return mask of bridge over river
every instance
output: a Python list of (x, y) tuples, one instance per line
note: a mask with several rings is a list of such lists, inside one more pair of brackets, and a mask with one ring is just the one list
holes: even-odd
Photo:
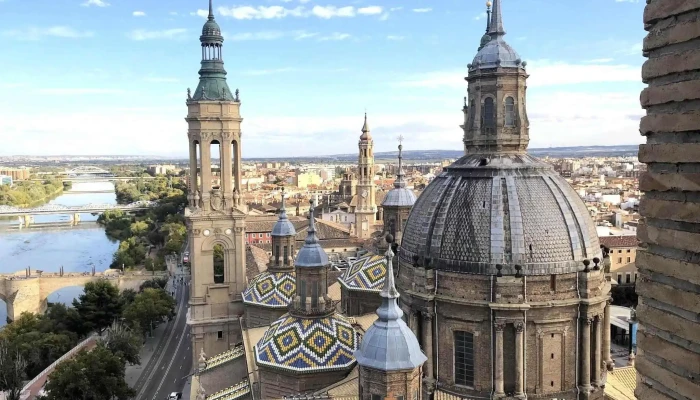
[(0, 217), (7, 217), (39, 215), (64, 214), (97, 213), (102, 213), (109, 210), (135, 211), (148, 209), (157, 203), (154, 201), (138, 201), (127, 205), (113, 204), (88, 204), (77, 206), (68, 206), (53, 204), (47, 204), (33, 208), (22, 208), (0, 205)]
[(76, 286), (83, 286), (88, 282), (104, 279), (111, 281), (121, 291), (128, 289), (138, 290), (143, 282), (156, 278), (168, 276), (167, 272), (144, 273), (132, 272), (122, 273), (117, 270), (109, 270), (102, 273), (98, 272), (93, 274), (75, 273), (60, 274), (56, 273), (40, 273), (34, 270), (28, 276), (26, 271), (20, 271), (15, 274), (6, 274), (0, 275), (0, 298), (6, 303), (8, 319), (14, 320), (20, 316), (22, 312), (43, 313), (47, 307), (47, 299), (50, 294), (60, 289)]

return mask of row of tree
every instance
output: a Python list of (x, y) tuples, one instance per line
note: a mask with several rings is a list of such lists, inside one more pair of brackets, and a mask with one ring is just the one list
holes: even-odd
[[(91, 332), (98, 332), (101, 336), (97, 349), (81, 352), (72, 359), (61, 363), (51, 374), (47, 387), (50, 391), (49, 400), (68, 399), (111, 399), (104, 393), (111, 393), (116, 398), (125, 399), (132, 394), (124, 380), (124, 368), (126, 364), (140, 364), (139, 353), (145, 336), (157, 326), (175, 315), (175, 300), (164, 291), (167, 279), (144, 282), (139, 291), (127, 290), (120, 293), (117, 287), (106, 280), (87, 283), (84, 292), (78, 299), (74, 300), (72, 309), (61, 304), (52, 304), (44, 315), (24, 313), (0, 332), (0, 390), (8, 391), (8, 400), (17, 400), (24, 380), (35, 376), (75, 346)], [(83, 395), (74, 395), (79, 390)]]
[[(158, 200), (158, 205), (150, 209), (142, 215), (135, 215), (127, 214), (120, 210), (108, 210), (98, 218), (98, 223), (104, 225), (107, 236), (121, 241), (120, 245), (113, 258), (111, 268), (131, 268), (143, 265), (147, 270), (165, 270), (164, 255), (179, 252), (183, 245), (186, 237), (186, 229), (181, 211), (186, 206), (185, 185), (179, 181), (168, 181), (164, 178), (158, 178), (150, 181), (139, 180), (132, 182), (117, 183), (116, 191), (119, 202), (124, 203), (145, 199)], [(147, 257), (147, 253), (152, 246), (158, 247), (159, 251), (155, 259)]]
[(70, 182), (62, 182), (59, 180), (47, 180), (42, 182), (32, 181), (19, 181), (12, 185), (0, 185), (0, 205), (4, 205), (21, 207), (25, 207), (39, 204), (47, 201), (53, 196), (60, 194), (64, 189), (70, 188)]

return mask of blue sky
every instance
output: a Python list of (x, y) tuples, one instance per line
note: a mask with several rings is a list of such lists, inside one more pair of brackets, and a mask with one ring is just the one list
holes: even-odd
[[(466, 92), (466, 66), (473, 59), (485, 27), (485, 3), (480, 0), (232, 0), (214, 0), (215, 14), (225, 36), (224, 57), (230, 87), (241, 89), (244, 157), (281, 157), (355, 152), (365, 109), (368, 113), (377, 151), (394, 150), (398, 134), (404, 135), (406, 149), (461, 149), (462, 98)], [(204, 0), (0, 0), (0, 138), (0, 154), (110, 154), (185, 155), (187, 151), (185, 90), (197, 86), (200, 55), (199, 38), (208, 2)], [(606, 144), (638, 144), (644, 140), (639, 134), (641, 77), (644, 1), (627, 0), (502, 0), (506, 39), (528, 63), (528, 111), (530, 119), (530, 147)]]

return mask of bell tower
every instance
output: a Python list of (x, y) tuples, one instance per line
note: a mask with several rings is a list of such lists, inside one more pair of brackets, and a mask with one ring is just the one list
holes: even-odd
[(359, 143), (358, 173), (357, 194), (358, 198), (355, 210), (357, 231), (360, 238), (369, 238), (372, 231), (372, 226), (376, 220), (377, 208), (375, 198), (376, 194), (376, 190), (374, 182), (374, 173), (375, 171), (373, 149), (373, 140), (368, 126), (367, 117), (366, 112)]
[(204, 24), (201, 37), (201, 63), (199, 83), (193, 95), (188, 88), (186, 104), (188, 109), (186, 120), (188, 124), (189, 158), (190, 173), (189, 177), (188, 206), (185, 211), (191, 264), (190, 309), (188, 320), (191, 329), (193, 361), (201, 351), (214, 355), (225, 351), (240, 340), (240, 326), (237, 318), (243, 311), (241, 294), (246, 287), (245, 274), (245, 207), (240, 200), (241, 152), (240, 142), (241, 132), (240, 100), (237, 90), (232, 93), (227, 84), (222, 54), (224, 40), (219, 26), (215, 21), (212, 4), (210, 0), (208, 20)]
[(487, 30), (482, 40), (477, 54), (472, 63), (468, 64), (468, 75), (465, 79), (468, 83), (468, 92), (463, 109), (465, 122), (463, 126), (465, 154), (482, 153), (525, 153), (529, 142), (529, 122), (526, 111), (526, 80), (528, 76), (525, 70), (526, 64), (517, 53), (503, 38), (506, 33), (503, 26), (501, 7), (501, 0), (493, 0), (493, 10), (490, 9), (491, 2), (487, 3), (487, 12), (490, 18), (487, 24)]

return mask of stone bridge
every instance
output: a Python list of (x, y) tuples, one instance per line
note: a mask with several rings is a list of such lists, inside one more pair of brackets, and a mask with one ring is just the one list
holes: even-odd
[(61, 274), (57, 273), (44, 273), (38, 274), (33, 271), (31, 276), (26, 277), (26, 271), (21, 271), (14, 275), (0, 275), (0, 298), (6, 303), (8, 319), (13, 320), (20, 316), (22, 312), (43, 313), (47, 307), (47, 297), (52, 293), (63, 288), (77, 286), (83, 286), (88, 282), (104, 279), (109, 281), (118, 287), (120, 291), (127, 289), (137, 290), (143, 282), (155, 278), (168, 276), (167, 272), (145, 273), (127, 273), (123, 274), (114, 270), (109, 270), (103, 273), (88, 274), (76, 273)]

